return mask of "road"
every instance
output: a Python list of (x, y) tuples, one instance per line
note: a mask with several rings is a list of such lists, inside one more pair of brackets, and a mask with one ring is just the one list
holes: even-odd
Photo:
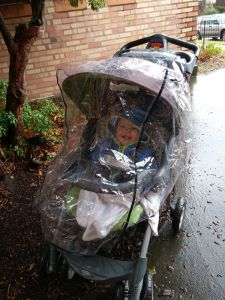
[(172, 299), (223, 300), (225, 299), (225, 179), (225, 105), (224, 86), (225, 68), (205, 75), (199, 75), (191, 82), (192, 100), (192, 104), (193, 110), (191, 116), (193, 127), (192, 131), (191, 158), (189, 163), (183, 175), (180, 189), (187, 202), (187, 207), (182, 234), (178, 237), (171, 237), (170, 224), (166, 224), (161, 236), (159, 239), (155, 239), (151, 246), (150, 265), (155, 267), (156, 273), (154, 276), (156, 291), (154, 299), (171, 299), (168, 295), (159, 297), (158, 294), (171, 294)]

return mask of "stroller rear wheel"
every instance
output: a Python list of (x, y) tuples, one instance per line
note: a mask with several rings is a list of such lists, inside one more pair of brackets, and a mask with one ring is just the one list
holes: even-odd
[(119, 284), (118, 282), (115, 288), (114, 297), (113, 295), (113, 300), (126, 300), (130, 299), (128, 297), (128, 292), (126, 286), (127, 285), (123, 282), (119, 282)]
[(43, 274), (51, 274), (61, 271), (59, 272), (63, 272), (66, 266), (65, 267), (65, 262), (62, 256), (54, 245), (48, 244), (46, 244), (42, 253), (41, 262), (41, 270)]
[(147, 271), (145, 274), (143, 281), (142, 292), (141, 290), (140, 300), (153, 300), (153, 277), (151, 273), (152, 272)]
[(180, 232), (183, 222), (186, 206), (186, 200), (185, 202), (184, 198), (178, 198), (178, 199), (175, 206), (174, 210), (172, 210), (172, 227), (174, 234), (178, 234)]

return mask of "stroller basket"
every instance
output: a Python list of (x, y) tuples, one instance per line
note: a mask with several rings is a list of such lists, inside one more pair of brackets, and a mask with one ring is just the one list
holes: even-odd
[(91, 256), (87, 257), (66, 252), (63, 252), (63, 255), (71, 267), (80, 275), (85, 278), (90, 280), (103, 281), (114, 281), (127, 280), (131, 278), (133, 270), (135, 266), (135, 262), (127, 261), (121, 261), (98, 255)]

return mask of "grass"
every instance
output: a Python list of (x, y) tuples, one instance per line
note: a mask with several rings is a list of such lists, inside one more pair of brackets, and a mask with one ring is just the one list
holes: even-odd
[(225, 56), (225, 42), (223, 41), (205, 40), (204, 44), (203, 41), (197, 41), (197, 44), (200, 48), (200, 52), (199, 61), (202, 62), (200, 63), (209, 61), (212, 59), (218, 56)]
[[(206, 39), (205, 42), (205, 44), (212, 44), (216, 46), (225, 45), (225, 41), (219, 40)], [(197, 40), (197, 43), (195, 43), (199, 46), (203, 45), (203, 40)]]

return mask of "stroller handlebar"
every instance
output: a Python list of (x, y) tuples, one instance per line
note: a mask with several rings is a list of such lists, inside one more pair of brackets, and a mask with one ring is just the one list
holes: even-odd
[[(156, 64), (158, 60), (154, 61), (154, 57), (158, 56), (157, 52), (159, 52), (161, 60), (167, 60), (169, 53), (174, 55), (174, 60), (176, 56), (183, 59), (182, 65), (183, 63), (185, 73), (189, 76), (193, 74), (200, 51), (199, 47), (193, 43), (184, 41), (179, 39), (167, 36), (160, 34), (156, 34), (151, 36), (140, 39), (130, 42), (126, 44), (118, 51), (114, 55), (114, 57), (124, 56), (137, 57), (135, 51), (136, 50), (140, 51), (139, 52), (138, 58), (143, 58), (149, 60), (153, 60)], [(187, 51), (177, 50), (168, 51), (168, 43), (178, 46), (192, 51), (193, 52)], [(147, 43), (145, 49), (131, 49), (131, 48), (142, 45)], [(141, 52), (150, 50), (148, 56), (143, 56)], [(153, 50), (164, 50), (162, 51), (151, 51)], [(133, 56), (132, 56), (132, 52), (134, 52)]]
[(197, 58), (199, 55), (200, 50), (198, 46), (193, 43), (184, 41), (179, 39), (164, 35), (160, 34), (156, 34), (151, 36), (136, 40), (128, 43), (123, 46), (119, 51), (127, 50), (128, 49), (148, 43), (146, 47), (146, 48), (150, 48), (151, 43), (155, 41), (159, 42), (159, 41), (163, 43), (163, 49), (167, 50), (168, 48), (168, 43), (169, 43), (185, 48), (190, 50), (194, 53)]

